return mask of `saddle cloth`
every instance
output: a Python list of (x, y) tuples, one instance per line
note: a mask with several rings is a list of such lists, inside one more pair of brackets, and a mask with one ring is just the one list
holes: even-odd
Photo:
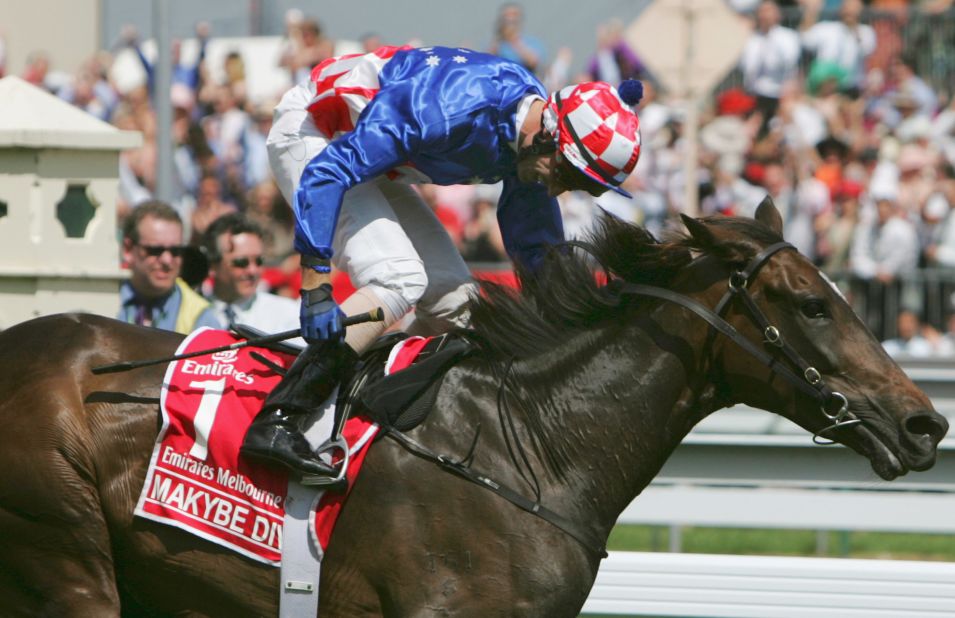
[[(279, 383), (281, 376), (253, 356), (257, 354), (277, 365), (288, 369), (295, 356), (267, 349), (249, 347), (172, 362), (167, 369), (161, 392), (162, 423), (134, 515), (177, 527), (258, 561), (276, 566), (280, 565), (285, 500), (287, 495), (288, 476), (285, 471), (246, 461), (237, 454), (246, 430), (272, 388)], [(357, 478), (360, 468), (379, 426), (366, 417), (357, 416), (347, 421), (342, 435), (350, 446), (350, 461), (347, 473), (349, 491), (342, 494), (322, 493), (314, 509), (310, 527), (313, 539), (325, 551), (339, 512)], [(243, 341), (230, 332), (201, 328), (186, 337), (176, 354), (220, 347)], [(428, 341), (415, 337), (401, 341), (391, 355), (388, 372), (409, 365)]]

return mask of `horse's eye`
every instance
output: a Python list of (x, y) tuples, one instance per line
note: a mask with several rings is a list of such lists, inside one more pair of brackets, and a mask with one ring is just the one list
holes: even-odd
[(801, 307), (801, 311), (806, 317), (814, 319), (827, 317), (826, 306), (824, 302), (818, 299), (811, 299), (804, 302)]

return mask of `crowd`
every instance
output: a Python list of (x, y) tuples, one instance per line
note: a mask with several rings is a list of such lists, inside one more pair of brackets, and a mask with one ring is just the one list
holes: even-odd
[[(552, 49), (526, 28), (521, 5), (502, 5), (484, 49), (529, 67), (551, 90), (576, 81), (642, 79), (645, 87), (639, 113), (644, 147), (639, 164), (624, 186), (632, 200), (610, 191), (598, 198), (572, 191), (559, 197), (568, 237), (582, 234), (602, 209), (659, 234), (678, 227), (687, 181), (699, 184), (700, 214), (752, 214), (763, 196), (769, 193), (784, 216), (787, 239), (828, 272), (891, 287), (921, 267), (955, 268), (955, 106), (945, 36), (955, 37), (952, 1), (858, 0), (728, 0), (728, 4), (754, 25), (734, 72), (706, 103), (699, 134), (701, 146), (696, 178), (684, 178), (686, 102), (669, 97), (625, 38), (623, 22), (612, 19), (598, 26), (591, 57), (574, 59), (568, 48)], [(174, 43), (172, 87), (175, 195), (170, 204), (181, 223), (183, 243), (208, 249), (207, 232), (223, 217), (241, 215), (242, 224), (253, 225), (261, 242), (256, 286), (287, 297), (297, 295), (298, 258), (292, 249), (292, 213), (270, 176), (265, 144), (277, 98), (252, 100), (248, 95), (244, 59), (238, 50), (224, 57), (220, 80), (211, 79), (204, 52), (213, 32), (201, 22), (194, 33), (200, 47), (196, 61), (183, 62)], [(35, 53), (20, 76), (120, 128), (143, 132), (144, 146), (121, 155), (122, 220), (153, 198), (156, 186), (156, 119), (152, 103), (153, 69), (133, 28), (124, 28), (115, 46), (86, 61), (76, 74), (57, 80), (45, 54)], [(494, 213), (500, 188), (484, 185), (418, 187), (469, 263), (507, 261)], [(315, 64), (335, 54), (336, 40), (316, 20), (295, 9), (286, 14), (284, 42), (274, 70), (288, 72), (290, 84), (300, 81)], [(134, 50), (147, 76), (141, 87), (121, 91), (110, 81), (110, 63), (120, 49)], [(388, 41), (387, 32), (369, 32), (359, 41), (365, 50), (406, 41)], [(902, 293), (902, 301), (917, 322), (921, 299)], [(944, 17), (951, 22), (951, 35), (922, 25)], [(215, 299), (210, 278), (204, 291)], [(575, 64), (584, 67), (581, 74), (570, 74)]]

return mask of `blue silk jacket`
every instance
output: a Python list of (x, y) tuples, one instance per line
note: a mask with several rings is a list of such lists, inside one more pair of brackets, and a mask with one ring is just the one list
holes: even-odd
[[(331, 258), (333, 237), (344, 194), (350, 188), (384, 174), (394, 174), (396, 168), (411, 168), (418, 181), (442, 185), (504, 182), (497, 213), (505, 245), (511, 257), (534, 269), (548, 246), (563, 240), (562, 222), (556, 200), (547, 196), (545, 186), (520, 182), (516, 175), (516, 154), (512, 145), (517, 139), (516, 115), (521, 101), (529, 95), (548, 96), (541, 83), (523, 67), (497, 57), (460, 48), (431, 47), (399, 50), (379, 68), (377, 90), (370, 90), (370, 98), (351, 129), (350, 123), (305, 167), (295, 199), (296, 225), (295, 248), (303, 254)], [(322, 65), (313, 72), (313, 81), (321, 88), (318, 72)]]

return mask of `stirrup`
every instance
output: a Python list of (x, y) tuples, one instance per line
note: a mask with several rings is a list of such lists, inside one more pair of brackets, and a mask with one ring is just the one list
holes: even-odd
[(339, 436), (338, 438), (329, 441), (321, 445), (314, 453), (317, 458), (322, 454), (338, 450), (343, 453), (343, 458), (337, 465), (338, 471), (337, 475), (333, 477), (307, 474), (303, 475), (299, 481), (302, 485), (319, 487), (332, 486), (340, 486), (348, 483), (345, 477), (348, 467), (350, 457), (348, 444), (343, 437)]

